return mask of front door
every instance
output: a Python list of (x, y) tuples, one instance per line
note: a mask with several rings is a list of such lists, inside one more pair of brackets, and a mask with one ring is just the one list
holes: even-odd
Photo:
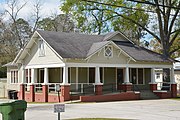
[(119, 85), (123, 83), (124, 79), (124, 73), (122, 68), (117, 68), (117, 85), (118, 87), (117, 88), (119, 89)]

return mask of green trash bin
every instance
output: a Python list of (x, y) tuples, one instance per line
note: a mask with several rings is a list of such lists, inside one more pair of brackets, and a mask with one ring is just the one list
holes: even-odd
[(3, 120), (25, 120), (24, 115), (25, 112), (27, 107), (27, 102), (23, 100), (13, 100), (9, 101), (4, 101), (0, 103), (0, 112), (2, 115)]

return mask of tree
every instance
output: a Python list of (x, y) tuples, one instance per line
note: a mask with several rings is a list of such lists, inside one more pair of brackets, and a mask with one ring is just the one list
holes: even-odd
[(55, 15), (51, 17), (48, 17), (43, 19), (37, 23), (38, 28), (41, 29), (50, 31), (54, 31), (69, 32), (73, 32), (74, 30), (74, 26), (75, 28), (74, 22), (71, 20), (70, 15), (66, 14), (58, 14), (60, 15)]
[(17, 24), (18, 15), (20, 11), (26, 4), (26, 2), (25, 2), (21, 4), (20, 3), (18, 0), (8, 0), (7, 3), (8, 8), (4, 11), (10, 16), (12, 24), (13, 30), (12, 28), (12, 33), (17, 41), (20, 48), (23, 48), (24, 44), (24, 41), (21, 41), (20, 31), (18, 29), (18, 22)]
[[(142, 22), (143, 26), (146, 26), (148, 22), (148, 14), (142, 11), (140, 12), (134, 11), (131, 9), (120, 8), (108, 6), (106, 5), (100, 4), (97, 2), (84, 2), (81, 0), (66, 0), (61, 7), (61, 10), (68, 14), (72, 14), (74, 18), (77, 22), (77, 25), (81, 32), (90, 33), (95, 33), (100, 34), (108, 32), (113, 30), (120, 31), (124, 33), (129, 37), (132, 38), (136, 38), (134, 39), (139, 45), (139, 39), (143, 37), (145, 35), (143, 29), (142, 29), (135, 24), (130, 22), (127, 20), (121, 17), (120, 19), (119, 15), (115, 12), (119, 11), (124, 15), (136, 20), (137, 21)], [(100, 0), (102, 1), (120, 5), (125, 5), (125, 3), (121, 0), (114, 1), (108, 0)], [(143, 7), (139, 4), (134, 5), (137, 9)], [(132, 6), (129, 4), (127, 4), (127, 6)]]
[[(141, 1), (135, 0), (118, 0), (114, 1), (106, 0), (77, 0), (79, 1), (71, 0), (66, 0), (61, 8), (63, 10), (67, 12), (72, 12), (77, 16), (79, 16), (74, 13), (80, 13), (79, 18), (83, 17), (81, 18), (83, 19), (79, 22), (82, 24), (85, 18), (81, 15), (89, 14), (88, 12), (84, 11), (84, 7), (85, 9), (89, 5), (90, 5), (94, 8), (88, 10), (93, 11), (91, 10), (96, 11), (102, 10), (105, 12), (104, 15), (111, 15), (112, 19), (116, 18), (125, 20), (132, 24), (138, 26), (137, 28), (147, 32), (147, 33), (151, 35), (161, 44), (162, 48), (162, 53), (165, 57), (169, 58), (173, 53), (180, 49), (180, 43), (175, 49), (171, 49), (171, 47), (175, 41), (178, 37), (180, 32), (180, 26), (174, 26), (179, 23), (179, 19), (180, 1), (176, 0), (168, 0), (170, 1), (164, 0), (152, 0), (148, 2)], [(150, 19), (153, 17), (147, 17), (149, 22), (150, 22), (152, 26), (154, 23), (157, 27), (157, 32), (152, 31), (151, 27), (147, 27), (147, 22), (143, 22), (145, 21), (141, 19), (134, 19), (135, 16), (132, 17), (127, 14), (131, 14), (128, 11), (133, 11), (131, 12), (136, 11), (139, 17), (139, 18), (143, 18), (146, 12), (147, 13), (148, 12), (150, 16), (155, 16), (155, 19)], [(102, 6), (98, 8), (96, 6)], [(133, 1), (134, 2), (129, 2), (129, 1)], [(134, 28), (134, 26), (130, 27)], [(89, 19), (91, 18), (86, 18)]]

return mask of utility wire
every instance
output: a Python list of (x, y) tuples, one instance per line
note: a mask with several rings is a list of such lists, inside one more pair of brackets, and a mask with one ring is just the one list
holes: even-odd
[[(110, 4), (110, 3), (103, 3), (103, 2), (92, 1), (92, 0), (80, 0), (85, 2), (89, 2), (89, 3), (96, 3), (96, 4), (100, 4), (100, 5), (107, 5), (107, 6), (112, 6), (112, 7), (120, 7), (120, 8), (130, 9), (130, 10), (139, 10), (139, 11), (150, 12), (150, 13), (154, 13), (155, 14), (156, 12), (153, 11), (152, 10), (144, 10), (144, 9), (134, 8), (133, 6), (132, 8), (121, 5), (114, 5), (114, 4)], [(173, 14), (170, 14), (171, 16), (175, 16)], [(148, 3), (147, 1), (142, 3)], [(134, 0), (129, 0), (129, 1), (134, 1)], [(176, 9), (180, 9), (180, 8), (176, 8)], [(136, 0), (135, 1), (136, 1)], [(153, 3), (152, 3), (153, 4)], [(179, 15), (178, 16), (179, 16)]]
[[(140, 3), (145, 4), (156, 6), (156, 4), (148, 1), (144, 1), (132, 0), (126, 0), (128, 1)], [(178, 7), (170, 6), (166, 5), (158, 4), (158, 6), (167, 7), (167, 8), (171, 8), (175, 9), (180, 10), (180, 8)]]
[(97, 3), (98, 4), (110, 6), (114, 7), (118, 7), (132, 10), (137, 10), (147, 12), (156, 13), (154, 11), (141, 9), (132, 7), (133, 8), (122, 6), (124, 5), (117, 5), (106, 3), (94, 1), (88, 0), (80, 0), (83, 1), (93, 3)]

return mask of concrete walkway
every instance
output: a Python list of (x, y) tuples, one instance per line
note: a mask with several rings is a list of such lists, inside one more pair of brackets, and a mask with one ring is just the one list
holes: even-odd
[[(70, 104), (66, 104), (65, 112), (60, 114), (62, 119), (79, 118), (124, 118), (128, 119), (149, 120), (180, 120), (180, 101), (174, 100), (165, 99), (163, 100), (151, 100), (131, 101), (124, 101), (114, 102), (94, 103), (82, 103)], [(57, 118), (57, 113), (53, 113), (53, 104), (28, 104), (28, 108), (26, 112), (26, 120), (56, 120)]]

